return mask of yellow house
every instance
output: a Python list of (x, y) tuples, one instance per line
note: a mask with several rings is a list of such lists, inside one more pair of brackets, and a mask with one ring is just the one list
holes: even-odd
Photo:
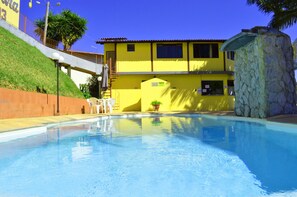
[(156, 100), (161, 101), (160, 111), (208, 111), (231, 110), (234, 108), (234, 87), (233, 83), (234, 53), (226, 53), (219, 50), (225, 40), (206, 39), (178, 40), (128, 40), (125, 38), (104, 38), (96, 42), (104, 45), (104, 55), (105, 61), (109, 66), (110, 79), (109, 89), (103, 92), (104, 97), (113, 97), (116, 101), (115, 108), (119, 111), (152, 111), (151, 101)]

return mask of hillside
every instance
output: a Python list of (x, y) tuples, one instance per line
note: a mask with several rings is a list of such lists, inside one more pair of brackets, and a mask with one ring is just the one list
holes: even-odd
[[(56, 94), (56, 69), (53, 61), (49, 59), (45, 56), (36, 48), (31, 46), (25, 42), (15, 36), (0, 26), (0, 87), (5, 88), (23, 90), (28, 91), (45, 92), (51, 94)], [(81, 92), (76, 86), (69, 76), (62, 72), (60, 72), (60, 95), (79, 98), (84, 98)]]

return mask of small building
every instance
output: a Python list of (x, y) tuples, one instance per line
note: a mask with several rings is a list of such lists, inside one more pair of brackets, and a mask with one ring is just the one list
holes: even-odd
[(104, 45), (104, 60), (109, 66), (109, 88), (102, 93), (106, 97), (113, 97), (116, 101), (115, 110), (121, 111), (152, 111), (153, 107), (149, 104), (154, 100), (158, 100), (162, 102), (160, 111), (210, 111), (233, 110), (234, 106), (234, 88), (233, 84), (234, 52), (220, 52), (220, 47), (226, 41), (221, 39), (199, 39), (177, 40), (129, 40), (125, 38), (104, 38), (96, 43)]

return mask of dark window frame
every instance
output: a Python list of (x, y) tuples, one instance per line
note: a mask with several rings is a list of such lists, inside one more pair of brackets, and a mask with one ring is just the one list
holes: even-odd
[(134, 52), (135, 50), (135, 44), (127, 44), (127, 52)]
[(218, 43), (210, 43), (212, 44), (206, 43), (197, 43), (193, 44), (193, 57), (196, 58), (219, 58), (219, 47)]
[(183, 44), (157, 44), (157, 58), (163, 59), (166, 58), (183, 58)]
[(201, 95), (204, 96), (208, 96), (212, 95), (217, 96), (223, 96), (224, 94), (224, 81), (222, 80), (202, 80), (201, 83), (201, 90), (202, 88)]

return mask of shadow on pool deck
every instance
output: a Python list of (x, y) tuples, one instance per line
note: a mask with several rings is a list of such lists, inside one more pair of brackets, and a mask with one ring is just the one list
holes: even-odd
[[(222, 111), (218, 112), (148, 112), (144, 113), (140, 112), (127, 112), (123, 113), (101, 114), (88, 114), (66, 115), (60, 116), (38, 117), (26, 118), (8, 119), (4, 119), (0, 120), (0, 132), (4, 132), (22, 129), (42, 126), (46, 126), (48, 124), (58, 123), (86, 119), (90, 119), (107, 115), (115, 116), (122, 115), (139, 115), (143, 114), (147, 115), (152, 114), (161, 114), (159, 115), (166, 114), (203, 114), (221, 116), (235, 116), (233, 111)], [(268, 118), (267, 120), (269, 121), (282, 123), (297, 124), (297, 114), (292, 115), (282, 115)]]

